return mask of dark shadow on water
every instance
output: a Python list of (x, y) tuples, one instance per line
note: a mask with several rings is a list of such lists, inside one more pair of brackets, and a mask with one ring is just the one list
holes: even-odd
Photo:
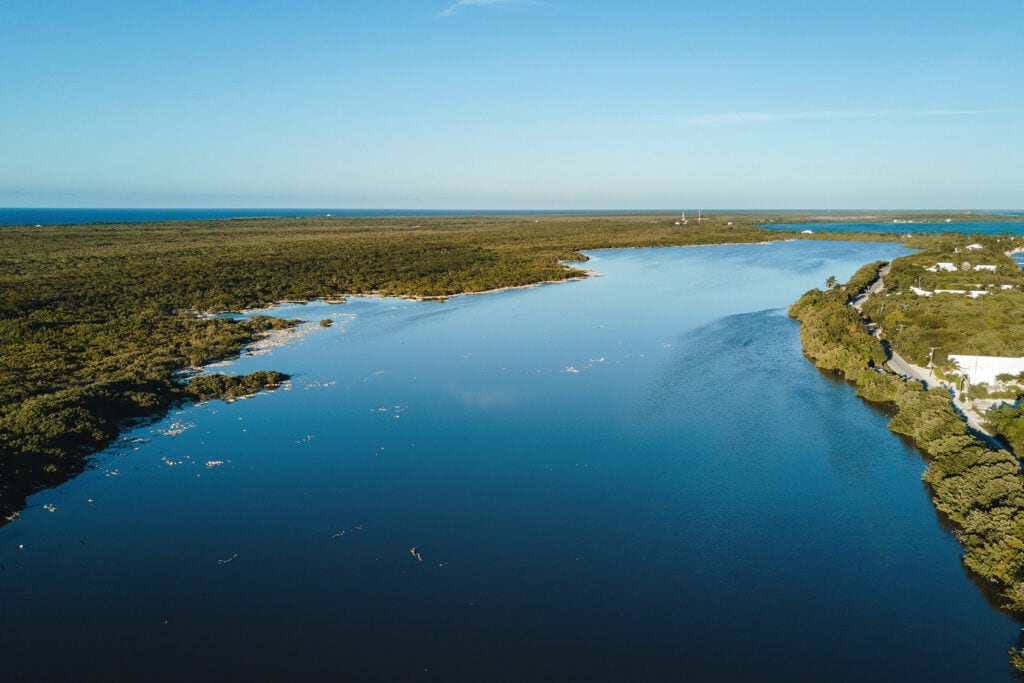
[[(62, 443), (63, 453), (15, 454), (6, 450), (0, 451), (0, 529), (14, 521), (27, 504), (27, 498), (44, 490), (60, 486), (88, 469), (98, 454), (116, 445), (120, 436), (130, 430), (156, 424), (165, 418), (171, 411), (194, 402), (180, 391), (181, 386), (152, 383), (142, 386), (152, 390), (159, 400), (159, 405), (140, 409), (137, 414), (119, 419), (117, 411), (108, 406), (100, 406), (96, 412), (109, 420), (103, 425), (107, 432), (104, 438), (97, 438), (86, 443)], [(273, 390), (278, 385), (270, 385), (260, 390)], [(60, 464), (55, 469), (52, 465), (55, 460)]]
[(126, 419), (118, 425), (118, 434), (94, 446), (81, 446), (70, 449), (60, 457), (60, 469), (48, 472), (42, 462), (53, 458), (40, 455), (39, 462), (27, 461), (25, 456), (0, 452), (0, 529), (13, 521), (27, 505), (27, 498), (42, 491), (62, 485), (89, 469), (98, 454), (115, 445), (120, 434), (133, 429), (158, 423), (173, 409), (182, 405), (185, 401), (178, 401), (161, 408), (159, 413)]
[[(963, 563), (961, 553), (961, 568), (966, 578), (975, 585), (989, 607), (996, 612), (1007, 616), (1019, 623), (1024, 624), (1024, 611), (1011, 610), (1005, 606), (1005, 600), (1000, 594), (998, 586), (976, 574)], [(939, 527), (955, 539), (958, 527), (947, 515), (936, 507), (933, 502), (932, 509)], [(896, 404), (889, 402), (877, 402), (858, 396), (865, 405), (891, 419), (897, 414)], [(834, 385), (846, 385), (856, 393), (856, 385), (839, 372), (817, 368), (820, 375)], [(912, 451), (926, 464), (933, 459), (925, 452), (920, 449), (911, 437), (889, 430), (892, 434), (896, 436), (907, 449)], [(929, 485), (922, 482), (923, 489), (930, 501), (934, 501), (933, 491)], [(985, 442), (991, 442), (991, 438), (986, 438)], [(1020, 677), (1024, 681), (1024, 673)], [(968, 430), (973, 434), (973, 430)]]

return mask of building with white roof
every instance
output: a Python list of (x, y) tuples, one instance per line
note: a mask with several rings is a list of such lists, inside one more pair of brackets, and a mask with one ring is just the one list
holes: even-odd
[(966, 375), (971, 383), (993, 385), (998, 383), (997, 376), (1001, 374), (1017, 375), (1024, 371), (1024, 357), (999, 357), (991, 356), (951, 355), (947, 357), (959, 367), (962, 373)]

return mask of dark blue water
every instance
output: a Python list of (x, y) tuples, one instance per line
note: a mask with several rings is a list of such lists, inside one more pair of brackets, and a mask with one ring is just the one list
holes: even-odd
[(607, 210), (528, 211), (524, 210), (449, 210), (355, 209), (308, 209), (280, 208), (245, 209), (222, 208), (204, 209), (139, 209), (99, 208), (95, 209), (7, 208), (0, 207), (0, 225), (48, 225), (104, 223), (131, 223), (264, 217), (341, 216), (358, 217), (387, 216), (436, 216), (459, 215), (541, 215), (552, 214), (576, 215), (605, 214)]
[(295, 375), (288, 388), (247, 400), (190, 407), (153, 426), (137, 429), (72, 483), (33, 497), (21, 519), (0, 529), (0, 653), (5, 680), (740, 681), (1009, 681), (1006, 654), (1019, 628), (991, 609), (961, 569), (959, 545), (940, 525), (920, 480), (924, 464), (846, 384), (830, 381), (801, 356), (797, 326), (780, 308), (832, 275), (844, 280), (862, 263), (906, 253), (890, 244), (796, 243), (599, 252), (588, 265), (604, 277), (437, 303), (355, 298), (345, 305), (284, 306), (279, 314), (336, 321), (331, 329), (310, 324), (288, 343), (227, 365), (232, 373), (271, 367)]
[[(598, 215), (614, 212), (609, 210), (436, 210), (410, 209), (264, 208), (257, 209), (239, 208), (160, 208), (138, 209), (112, 208), (0, 208), (0, 226), (108, 223), (142, 223), (149, 222), (267, 217), (343, 216), (352, 217), (397, 216), (496, 215)], [(967, 223), (927, 223), (831, 222), (788, 224), (768, 224), (761, 226), (768, 229), (789, 230), (811, 229), (815, 231), (838, 232), (877, 232), (892, 233), (957, 231), (999, 234), (1007, 232), (1024, 235), (1024, 222), (1001, 222), (985, 221), (980, 216), (978, 221)], [(1024, 212), (1002, 211), (993, 214), (1011, 216), (1024, 216)], [(751, 211), (738, 211), (738, 213), (758, 213)]]
[[(993, 221), (977, 220), (968, 222), (920, 222), (904, 223), (882, 222), (819, 222), (784, 224), (766, 224), (758, 226), (770, 230), (804, 231), (848, 233), (859, 232), (882, 233), (891, 233), (895, 235), (903, 235), (913, 233), (925, 233), (958, 232), (972, 234), (1024, 234), (1024, 221)], [(1004, 215), (1017, 215), (1006, 211)]]

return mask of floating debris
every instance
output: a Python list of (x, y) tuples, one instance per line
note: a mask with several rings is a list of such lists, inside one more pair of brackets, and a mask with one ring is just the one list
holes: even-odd
[(5, 517), (6, 522), (11, 522), (19, 518), (21, 513), (16, 511)]
[(167, 466), (172, 467), (179, 465), (184, 462), (180, 460), (177, 461), (169, 459), (166, 455), (161, 457), (161, 459)]
[(577, 374), (591, 370), (595, 364), (602, 364), (607, 362), (606, 357), (602, 356), (597, 358), (589, 358), (586, 364), (583, 364), (579, 366), (575, 365), (570, 365), (564, 368), (561, 372), (572, 374)]
[(364, 526), (363, 524), (358, 524), (351, 528), (352, 533), (353, 532), (359, 532), (363, 531), (365, 527)]
[(56, 506), (51, 503), (47, 503), (42, 506), (44, 509), (50, 512), (55, 512), (56, 510)]
[(86, 500), (89, 505), (93, 505), (94, 503), (94, 499), (90, 498)]
[(387, 374), (387, 370), (378, 370), (370, 373), (370, 375), (355, 379), (354, 381), (365, 383), (369, 382), (371, 378), (383, 376)]
[(411, 556), (419, 562), (423, 561), (421, 554), (417, 550), (415, 546), (410, 548), (410, 552)]
[(304, 444), (309, 442), (314, 439), (314, 435), (306, 435), (306, 436), (294, 442), (298, 445)]
[(390, 407), (386, 406), (382, 406), (375, 409), (370, 410), (370, 414), (381, 414), (386, 415), (393, 412), (393, 418), (398, 420), (401, 416), (401, 413), (406, 410), (407, 406), (401, 405), (395, 405)]
[(118, 476), (119, 474), (119, 470), (117, 469), (113, 469), (105, 472), (105, 476), (107, 477), (111, 477)]
[(342, 530), (338, 532), (334, 534), (333, 533), (332, 539), (335, 539), (340, 538), (346, 535), (346, 530)]
[(225, 559), (218, 559), (217, 562), (218, 566), (228, 564), (234, 561), (238, 557), (237, 553), (229, 558)]
[(260, 339), (248, 346), (244, 352), (249, 356), (259, 356), (273, 354), (273, 349), (284, 347), (295, 341), (303, 341), (313, 329), (311, 325), (304, 325), (296, 328), (287, 328), (269, 331)]
[(195, 427), (195, 423), (174, 421), (167, 428), (159, 432), (164, 435), (171, 436), (176, 436), (190, 429)]
[(210, 460), (205, 463), (206, 469), (210, 469), (221, 466), (225, 463), (221, 460)]
[(171, 423), (164, 429), (157, 430), (157, 433), (161, 434), (161, 435), (174, 437), (183, 433), (186, 431), (195, 427), (195, 423), (175, 421)]

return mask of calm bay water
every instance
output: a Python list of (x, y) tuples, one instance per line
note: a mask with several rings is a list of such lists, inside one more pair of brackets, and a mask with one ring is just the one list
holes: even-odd
[(992, 610), (960, 568), (958, 543), (941, 528), (921, 482), (922, 459), (885, 428), (886, 417), (816, 370), (800, 353), (798, 327), (781, 308), (832, 274), (843, 281), (865, 262), (906, 253), (894, 245), (793, 242), (778, 244), (597, 252), (588, 266), (605, 275), (584, 281), (436, 302), (364, 299), (278, 308), (283, 316), (335, 320), (333, 328), (309, 325), (287, 344), (230, 363), (231, 373), (270, 368), (294, 374), (290, 387), (249, 400), (193, 406), (130, 433), (75, 481), (35, 496), (20, 520), (0, 529), (0, 660), (5, 680), (369, 680), (1010, 681), (1005, 652), (1015, 641), (1018, 625)]

